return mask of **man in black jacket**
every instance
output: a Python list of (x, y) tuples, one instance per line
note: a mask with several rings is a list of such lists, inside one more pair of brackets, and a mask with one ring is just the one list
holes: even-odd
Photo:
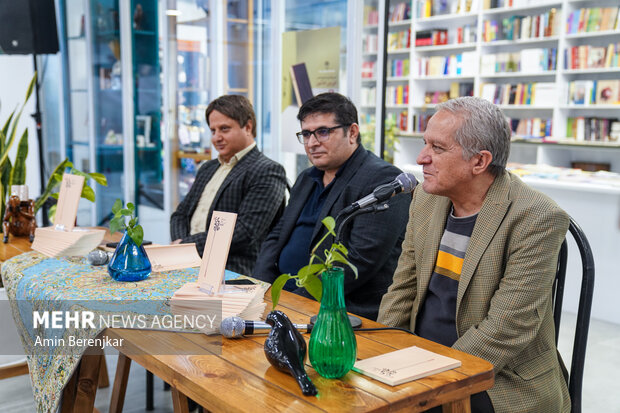
[[(258, 279), (272, 282), (282, 273), (296, 274), (299, 269), (308, 263), (311, 249), (326, 232), (321, 222), (327, 216), (336, 217), (346, 206), (371, 193), (378, 186), (392, 181), (401, 173), (399, 169), (385, 162), (361, 146), (356, 108), (348, 98), (336, 93), (326, 93), (313, 97), (301, 106), (298, 116), (302, 130), (297, 136), (313, 166), (301, 173), (292, 189), (290, 199), (282, 217), (263, 244), (253, 274)], [(345, 299), (348, 311), (372, 319), (376, 319), (381, 298), (392, 281), (405, 232), (411, 195), (400, 194), (390, 200), (390, 208), (384, 212), (357, 216), (342, 232), (341, 239), (349, 251), (349, 259), (359, 270), (359, 279), (355, 279), (349, 268), (345, 269)], [(296, 288), (292, 282), (284, 288), (309, 297), (304, 288)], [(334, 240), (329, 236), (317, 251), (324, 251)]]
[(236, 95), (226, 95), (218, 98), (208, 105), (205, 116), (212, 133), (212, 144), (219, 154), (218, 158), (205, 163), (199, 170), (190, 191), (171, 216), (170, 231), (174, 243), (195, 243), (199, 254), (203, 253), (208, 228), (213, 210), (238, 213), (226, 268), (242, 274), (251, 274), (262, 242), (270, 229), (279, 217), (283, 208), (286, 184), (286, 177), (283, 167), (260, 153), (256, 147), (256, 118), (251, 104), (245, 97)]

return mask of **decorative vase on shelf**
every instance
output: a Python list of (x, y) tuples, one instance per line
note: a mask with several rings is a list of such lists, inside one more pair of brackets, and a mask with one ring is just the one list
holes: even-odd
[(319, 313), (311, 334), (309, 345), (309, 359), (314, 369), (322, 376), (328, 378), (339, 378), (345, 375), (354, 365), (356, 358), (356, 339), (346, 311), (344, 300), (344, 272), (342, 268), (335, 267), (322, 274), (322, 295)]
[(108, 271), (111, 277), (117, 281), (140, 281), (146, 279), (151, 273), (151, 264), (145, 251), (142, 245), (138, 246), (128, 234), (126, 230), (121, 240), (118, 244), (108, 265)]

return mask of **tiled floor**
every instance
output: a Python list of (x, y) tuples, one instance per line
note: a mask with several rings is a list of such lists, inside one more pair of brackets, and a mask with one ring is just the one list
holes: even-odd
[[(584, 377), (583, 398), (583, 413), (620, 413), (620, 325), (596, 320), (591, 321)], [(29, 413), (35, 411), (31, 387), (28, 375), (0, 381), (0, 412)], [(125, 413), (145, 412), (145, 372), (139, 365), (133, 363), (131, 371), (124, 408)], [(571, 349), (574, 332), (575, 316), (571, 313), (563, 313), (559, 347), (567, 365), (571, 364), (569, 354)], [(164, 392), (161, 380), (155, 378), (155, 413), (173, 412), (170, 392)], [(108, 411), (111, 387), (98, 391), (96, 406), (102, 413)], [(113, 380), (116, 362), (116, 356), (110, 354), (107, 358), (111, 380)]]

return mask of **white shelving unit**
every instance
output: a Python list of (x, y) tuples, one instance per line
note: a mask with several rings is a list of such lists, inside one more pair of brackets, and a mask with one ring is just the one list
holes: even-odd
[[(452, 82), (473, 83), (474, 95), (480, 96), (482, 83), (509, 84), (540, 82), (552, 82), (556, 84), (557, 97), (552, 105), (500, 105), (506, 115), (514, 119), (545, 118), (553, 120), (552, 137), (536, 143), (514, 141), (510, 161), (528, 163), (550, 163), (555, 166), (569, 167), (572, 161), (585, 161), (609, 163), (613, 172), (620, 172), (620, 143), (579, 142), (566, 139), (566, 125), (568, 117), (587, 117), (620, 118), (620, 105), (569, 105), (568, 100), (568, 88), (571, 81), (588, 80), (620, 79), (620, 68), (565, 69), (565, 49), (581, 45), (603, 46), (620, 42), (620, 30), (566, 34), (567, 18), (571, 12), (582, 8), (605, 7), (618, 7), (617, 0), (594, 0), (530, 1), (530, 5), (519, 7), (506, 7), (482, 10), (483, 1), (471, 3), (481, 6), (476, 10), (460, 14), (455, 13), (421, 18), (416, 18), (416, 11), (423, 0), (410, 0), (410, 19), (388, 23), (387, 33), (409, 29), (411, 33), (410, 48), (388, 52), (386, 88), (408, 85), (408, 100), (404, 105), (386, 101), (386, 116), (407, 112), (406, 127), (400, 135), (400, 144), (394, 161), (400, 166), (415, 165), (415, 159), (421, 147), (420, 139), (422, 134), (414, 128), (414, 116), (433, 114), (436, 105), (425, 101), (425, 91), (448, 91)], [(556, 30), (548, 36), (515, 40), (484, 41), (485, 20), (499, 20), (513, 16), (533, 16), (548, 12), (554, 8)], [(481, 56), (505, 52), (516, 52), (532, 48), (556, 49), (555, 70), (531, 72), (481, 73)], [(417, 73), (416, 62), (421, 58), (456, 55), (473, 51), (476, 58), (471, 72), (464, 75), (447, 74), (427, 75)], [(376, 33), (378, 40), (377, 53), (363, 57), (377, 59), (376, 70), (372, 79), (363, 79), (361, 89), (375, 87), (374, 99), (379, 100), (381, 83), (379, 65), (382, 54), (382, 34), (380, 28), (384, 12), (388, 13), (404, 1), (391, 0), (379, 14), (377, 24), (364, 27), (362, 36), (368, 33)], [(415, 46), (416, 33), (436, 29), (448, 29), (448, 45)], [(390, 65), (394, 59), (409, 59), (409, 74), (405, 76), (391, 76)], [(456, 27), (471, 26), (472, 39), (463, 38), (462, 43), (456, 43)], [(371, 102), (361, 102), (361, 112), (370, 111), (379, 116), (378, 100), (375, 107)], [(364, 5), (373, 5), (379, 9), (383, 3), (376, 0), (364, 0)], [(448, 9), (454, 5), (459, 0), (448, 0)]]

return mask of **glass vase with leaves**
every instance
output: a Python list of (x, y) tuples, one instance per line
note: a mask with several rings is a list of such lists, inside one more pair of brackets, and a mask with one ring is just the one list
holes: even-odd
[(282, 274), (272, 283), (271, 292), (274, 309), (279, 301), (282, 289), (289, 280), (294, 279), (297, 286), (305, 288), (315, 299), (321, 303), (319, 313), (311, 334), (309, 346), (309, 359), (314, 369), (322, 376), (328, 378), (338, 378), (343, 376), (352, 368), (356, 358), (356, 339), (347, 314), (344, 298), (344, 269), (337, 265), (344, 265), (349, 267), (357, 279), (357, 268), (349, 261), (347, 248), (340, 242), (334, 241), (329, 249), (325, 249), (322, 256), (317, 254), (318, 248), (331, 236), (337, 239), (335, 228), (336, 224), (334, 218), (326, 217), (322, 222), (327, 229), (326, 233), (312, 249), (309, 264), (301, 268), (296, 275)]
[(151, 273), (151, 264), (145, 251), (142, 245), (144, 232), (142, 226), (138, 224), (138, 218), (135, 214), (135, 205), (129, 202), (124, 208), (121, 200), (117, 199), (112, 208), (113, 217), (110, 222), (110, 233), (112, 234), (118, 231), (124, 231), (123, 236), (121, 240), (118, 244), (112, 257), (108, 265), (108, 271), (111, 277), (118, 281), (139, 281), (147, 278)]

